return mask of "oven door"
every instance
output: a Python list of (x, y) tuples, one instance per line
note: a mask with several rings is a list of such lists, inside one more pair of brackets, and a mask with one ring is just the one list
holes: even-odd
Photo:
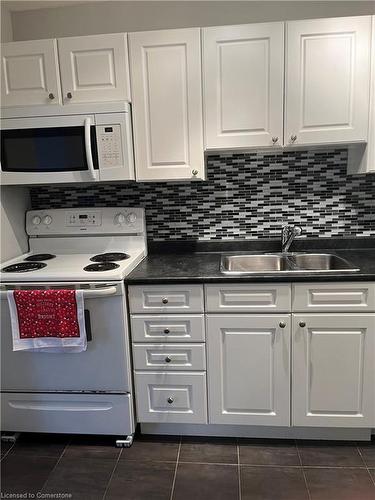
[[(129, 345), (128, 323), (124, 287), (123, 283), (71, 284), (31, 284), (8, 285), (2, 284), (1, 289), (1, 390), (13, 392), (80, 392), (95, 393), (99, 392), (122, 393), (131, 393), (131, 371)], [(84, 302), (87, 338), (87, 350), (80, 353), (53, 353), (13, 351), (11, 325), (6, 290), (17, 289), (67, 289), (78, 288), (84, 290)]]
[(87, 182), (99, 180), (99, 171), (95, 119), (95, 115), (74, 115), (70, 116), (63, 116), (3, 119), (1, 123), (1, 184), (38, 184), (64, 182)]

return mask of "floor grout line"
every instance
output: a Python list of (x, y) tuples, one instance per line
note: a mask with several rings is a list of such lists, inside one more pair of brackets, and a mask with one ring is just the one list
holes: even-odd
[(48, 475), (47, 479), (46, 480), (43, 485), (39, 491), (42, 492), (51, 476), (60, 462), (66, 451), (72, 441), (72, 437), (70, 436), (61, 453), (56, 463)]
[(366, 467), (366, 469), (370, 477), (370, 479), (373, 483), (375, 487), (375, 474), (374, 476), (371, 474), (369, 466), (367, 464), (366, 460), (364, 458), (360, 448), (357, 442), (357, 450), (362, 459)]
[(104, 492), (103, 495), (102, 500), (104, 500), (106, 496), (111, 482), (114, 475), (116, 469), (120, 460), (124, 448), (122, 448), (121, 447), (120, 452), (115, 463), (108, 481)]
[(13, 443), (9, 449), (4, 453), (6, 454), (3, 454), (3, 457), (2, 455), (0, 461), (2, 461), (6, 458), (9, 453), (13, 448), (15, 445), (15, 443)]
[(174, 474), (171, 491), (170, 498), (170, 500), (172, 500), (174, 495), (175, 483), (176, 482), (177, 470), (179, 462), (180, 453), (182, 444), (182, 436), (180, 436), (179, 446), (178, 449), (175, 468)]
[(309, 488), (305, 470), (303, 465), (301, 456), (300, 451), (298, 445), (298, 443), (295, 439), (294, 441), (295, 445), (299, 459), (301, 467), (304, 480), (308, 496), (309, 500), (311, 500), (311, 494)]
[(238, 486), (239, 496), (239, 500), (242, 500), (241, 481), (241, 473), (240, 454), (240, 446), (237, 438), (237, 453), (238, 471)]

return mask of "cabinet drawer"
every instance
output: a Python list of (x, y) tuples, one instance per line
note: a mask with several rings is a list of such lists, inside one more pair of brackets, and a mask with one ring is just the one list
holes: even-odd
[(171, 370), (206, 370), (205, 353), (205, 344), (199, 344), (133, 344), (133, 363), (136, 370), (156, 369)]
[(196, 342), (205, 341), (205, 333), (204, 314), (199, 315), (191, 315), (187, 316), (177, 315), (131, 315), (131, 332), (133, 342), (189, 342)]
[(85, 434), (127, 435), (134, 432), (133, 403), (130, 394), (80, 394), (68, 393), (64, 394), (58, 393), (2, 393), (0, 398), (1, 406), (1, 417), (2, 431), (17, 432)]
[(174, 313), (193, 312), (203, 312), (204, 308), (203, 303), (203, 287), (200, 285), (173, 285), (169, 286), (165, 285), (158, 286), (158, 285), (142, 286), (129, 286), (129, 293), (130, 310), (132, 313), (153, 312), (158, 313), (169, 312)]
[(206, 285), (206, 304), (207, 312), (261, 312), (265, 311), (274, 312), (286, 312), (290, 311), (291, 305), (291, 287), (287, 284), (274, 285), (270, 284), (256, 284), (252, 285), (246, 284), (233, 284), (229, 285)]
[(356, 312), (354, 311), (366, 312), (375, 311), (375, 283), (357, 282), (359, 283), (337, 283), (295, 284), (293, 287), (293, 311), (319, 311), (334, 312), (338, 311), (347, 312)]
[(135, 372), (135, 386), (137, 417), (138, 422), (189, 423), (207, 423), (207, 406), (206, 383), (206, 376), (204, 372), (197, 373), (175, 372)]

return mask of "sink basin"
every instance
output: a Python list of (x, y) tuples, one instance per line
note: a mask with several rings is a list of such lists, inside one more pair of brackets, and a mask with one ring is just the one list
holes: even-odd
[(274, 254), (264, 254), (262, 255), (240, 255), (222, 256), (222, 270), (226, 271), (239, 273), (248, 272), (265, 272), (286, 271), (288, 264), (287, 260), (280, 255)]
[(293, 263), (298, 269), (312, 271), (344, 271), (342, 270), (359, 271), (346, 260), (336, 255), (332, 254), (304, 254), (295, 254), (290, 258)]
[(301, 273), (346, 272), (354, 272), (360, 270), (352, 265), (346, 260), (334, 254), (308, 253), (276, 253), (274, 254), (222, 255), (220, 268), (222, 273), (238, 275), (247, 274), (269, 274), (290, 273), (292, 274)]

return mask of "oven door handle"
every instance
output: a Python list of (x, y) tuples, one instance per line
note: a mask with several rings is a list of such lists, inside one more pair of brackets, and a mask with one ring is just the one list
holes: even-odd
[(92, 180), (96, 180), (96, 175), (93, 162), (91, 144), (91, 119), (90, 117), (86, 117), (84, 121), (84, 126), (85, 144), (86, 158), (88, 166), (89, 174), (92, 179)]
[[(86, 298), (101, 298), (103, 297), (115, 295), (117, 291), (117, 287), (115, 286), (110, 286), (110, 287), (102, 289), (93, 289), (83, 290), (83, 297)], [(15, 288), (14, 290), (0, 291), (0, 299), (6, 299), (7, 297), (7, 292), (16, 290)]]

